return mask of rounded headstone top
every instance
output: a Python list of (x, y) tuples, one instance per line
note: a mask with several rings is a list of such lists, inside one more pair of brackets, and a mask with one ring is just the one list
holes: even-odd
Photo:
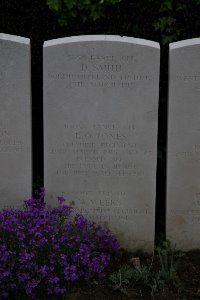
[(25, 44), (29, 45), (30, 43), (30, 39), (18, 36), (8, 34), (2, 33), (0, 33), (0, 40), (10, 41), (13, 42)]
[(62, 44), (72, 43), (79, 42), (96, 42), (100, 41), (117, 42), (127, 43), (145, 46), (151, 47), (155, 48), (160, 49), (160, 47), (159, 43), (152, 41), (149, 40), (136, 38), (123, 36), (113, 35), (83, 35), (81, 36), (74, 36), (61, 38), (50, 40), (44, 42), (44, 47), (54, 46)]
[(194, 39), (189, 39), (176, 42), (172, 43), (169, 44), (169, 46), (170, 50), (171, 50), (184, 47), (192, 46), (196, 45), (200, 45), (200, 38), (192, 38)]

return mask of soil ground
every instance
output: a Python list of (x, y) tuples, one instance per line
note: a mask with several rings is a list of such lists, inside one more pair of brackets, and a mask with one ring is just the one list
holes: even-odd
[[(110, 270), (109, 270), (107, 279), (100, 281), (96, 281), (85, 284), (82, 284), (74, 289), (66, 299), (69, 300), (127, 300), (132, 299), (136, 300), (143, 299), (148, 300), (152, 299), (167, 300), (189, 300), (200, 299), (200, 250), (195, 250), (177, 255), (174, 260), (174, 265), (176, 272), (175, 277), (170, 281), (161, 280), (159, 283), (155, 283), (154, 292), (152, 292), (152, 286), (149, 286), (140, 282), (137, 283), (133, 280), (127, 287), (125, 293), (113, 290), (111, 281), (108, 279), (110, 274), (119, 269), (123, 264), (129, 265), (134, 268), (134, 266), (130, 263), (131, 255), (124, 252), (113, 264)], [(136, 258), (140, 261), (141, 267), (147, 266), (148, 267), (152, 264), (151, 271), (153, 276), (158, 275), (161, 268), (160, 259), (158, 255), (154, 255), (152, 263), (152, 258), (143, 255)]]

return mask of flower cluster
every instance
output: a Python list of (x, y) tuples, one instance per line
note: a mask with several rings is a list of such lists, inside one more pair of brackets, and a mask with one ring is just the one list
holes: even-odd
[(105, 275), (105, 269), (109, 264), (112, 253), (116, 253), (119, 248), (118, 242), (111, 232), (94, 223), (90, 222), (81, 215), (72, 216), (72, 207), (64, 204), (64, 197), (58, 197), (59, 206), (55, 208), (48, 208), (44, 200), (44, 193), (42, 190), (38, 198), (32, 198), (25, 201), (23, 209), (4, 209), (0, 211), (0, 299), (8, 298), (13, 299), (17, 297), (34, 299), (46, 295), (61, 295), (66, 293), (71, 283), (81, 280), (89, 280), (95, 278), (103, 278)]

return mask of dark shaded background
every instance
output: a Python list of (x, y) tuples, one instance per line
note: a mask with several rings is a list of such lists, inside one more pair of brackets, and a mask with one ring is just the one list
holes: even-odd
[[(155, 5), (151, 5), (151, 1), (148, 1), (147, 5), (141, 5), (141, 0), (124, 0), (113, 8), (108, 9), (106, 13), (106, 17), (95, 22), (89, 21), (82, 23), (78, 17), (70, 21), (67, 27), (60, 27), (54, 13), (50, 11), (46, 4), (46, 0), (0, 0), (0, 32), (26, 37), (31, 39), (32, 51), (32, 109), (33, 131), (33, 179), (34, 187), (43, 186), (43, 102), (42, 79), (42, 53), (43, 41), (68, 36), (76, 35), (99, 34), (107, 34), (131, 36), (161, 42), (162, 40), (160, 33), (155, 31), (152, 25), (152, 21), (158, 16), (159, 12)], [(156, 236), (163, 233), (165, 228), (165, 213), (166, 149), (167, 117), (167, 92), (168, 88), (167, 84), (168, 78), (168, 46), (162, 46), (161, 51), (161, 68), (160, 91), (159, 114), (158, 151), (157, 177), (156, 224)], [(180, 36), (180, 39), (184, 39), (196, 37), (200, 36), (200, 10), (188, 3), (187, 11), (177, 20), (184, 28), (183, 32)]]

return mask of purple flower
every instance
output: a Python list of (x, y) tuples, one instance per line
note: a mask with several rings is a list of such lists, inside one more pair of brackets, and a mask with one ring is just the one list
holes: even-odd
[(48, 269), (47, 265), (44, 265), (40, 267), (39, 271), (43, 278), (44, 277), (48, 275), (49, 267)]
[(71, 282), (78, 280), (79, 278), (77, 273), (77, 269), (75, 265), (69, 265), (65, 267), (64, 272), (64, 278), (68, 281), (73, 281)]
[(57, 277), (49, 277), (48, 280), (48, 282), (53, 284), (58, 282), (60, 279)]
[(33, 288), (34, 290), (36, 286), (37, 287), (40, 281), (35, 279), (33, 279), (29, 281), (25, 286), (25, 290), (27, 295), (31, 295), (33, 290)]
[(18, 276), (18, 280), (19, 282), (23, 282), (29, 279), (30, 279), (30, 277), (29, 273), (23, 273), (19, 275)]
[(59, 203), (59, 204), (63, 204), (65, 202), (65, 198), (62, 196), (58, 196), (57, 199)]
[(3, 272), (1, 272), (0, 279), (4, 279), (10, 275), (10, 270), (6, 270)]
[[(6, 209), (0, 210), (0, 298), (11, 298), (28, 296), (32, 299), (40, 298), (44, 293), (54, 295), (61, 295), (68, 291), (69, 285), (79, 280), (88, 280), (94, 278), (103, 278), (105, 275), (105, 270), (110, 262), (111, 254), (117, 253), (119, 249), (119, 245), (116, 239), (109, 230), (104, 230), (99, 225), (90, 222), (84, 217), (78, 214), (74, 219), (71, 215), (72, 207), (65, 205), (60, 205), (54, 208), (46, 207), (44, 200), (44, 188), (37, 193), (37, 197), (25, 200), (23, 209)], [(58, 199), (59, 204), (63, 204), (64, 200), (64, 196), (59, 196)]]

